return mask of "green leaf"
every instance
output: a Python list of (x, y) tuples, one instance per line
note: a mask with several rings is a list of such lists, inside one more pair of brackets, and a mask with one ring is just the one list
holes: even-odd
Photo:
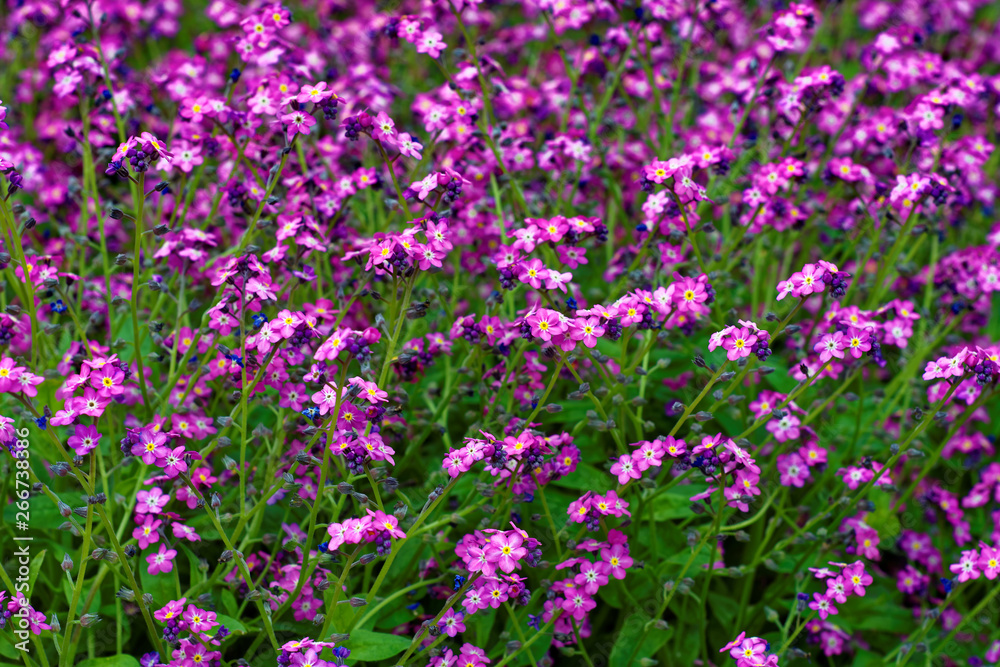
[(205, 573), (199, 568), (200, 561), (197, 555), (186, 544), (180, 543), (178, 545), (181, 551), (183, 551), (187, 557), (190, 564), (190, 586), (193, 587), (199, 584), (206, 579)]
[[(36, 496), (31, 499), (29, 513), (29, 526), (37, 526), (56, 527), (63, 523), (63, 519), (56, 505), (44, 496)], [(3, 508), (4, 522), (11, 525), (15, 524), (18, 512), (15, 503), (9, 503)]]
[(411, 645), (411, 638), (359, 629), (351, 632), (350, 637), (344, 644), (351, 652), (351, 659), (361, 661), (372, 661), (383, 660), (393, 657), (406, 650)]
[[(153, 608), (158, 609), (162, 607), (172, 600), (177, 599), (175, 582), (173, 572), (165, 573), (161, 573), (157, 575), (153, 575), (148, 572), (149, 564), (144, 562), (141, 566), (140, 580), (142, 587), (144, 593), (150, 593), (153, 597)], [(175, 569), (178, 566), (175, 560), (174, 565)]]
[(29, 573), (29, 590), (35, 590), (35, 583), (45, 555), (46, 555), (47, 550), (43, 549), (31, 561)]
[(238, 610), (238, 606), (234, 595), (229, 589), (223, 589), (221, 593), (222, 608), (226, 610), (227, 615), (231, 616), (236, 614)]
[[(355, 611), (349, 604), (338, 603), (332, 613), (330, 629), (332, 633), (338, 633), (345, 632), (351, 625), (354, 619)], [(365, 628), (366, 630), (371, 628)]]
[(722, 627), (727, 628), (732, 627), (739, 610), (739, 606), (737, 601), (729, 595), (709, 592), (708, 598), (714, 615)]
[[(652, 658), (673, 634), (673, 628), (661, 629), (654, 626), (655, 620), (643, 613), (637, 611), (626, 618), (622, 627), (617, 636), (610, 654), (609, 663), (611, 667), (630, 667), (638, 662), (642, 658), (647, 657)], [(630, 664), (629, 659), (634, 653), (635, 661)], [(636, 645), (640, 640), (643, 641), (636, 651)]]
[(612, 579), (609, 584), (601, 587), (598, 592), (599, 597), (612, 607), (617, 609), (621, 609), (625, 606), (623, 586), (622, 581)]
[(862, 605), (857, 603), (861, 601), (855, 601), (853, 608), (850, 604), (846, 605), (850, 611), (850, 617), (840, 624), (856, 630), (870, 630), (898, 634), (905, 634), (914, 629), (914, 618), (904, 608), (892, 606), (892, 595), (886, 594), (876, 598), (867, 595)]
[(580, 463), (574, 472), (559, 480), (553, 483), (564, 488), (576, 490), (592, 490), (598, 493), (602, 493), (611, 487), (613, 479), (609, 473), (602, 471), (591, 465), (584, 463)]
[(853, 663), (856, 667), (879, 667), (883, 664), (881, 656), (875, 654), (869, 651), (862, 650), (858, 650), (854, 658)]
[[(67, 578), (61, 578), (62, 589), (66, 600), (66, 609), (68, 610), (73, 591), (73, 584)], [(88, 586), (93, 580), (89, 580), (84, 583), (85, 589), (89, 592), (80, 595), (74, 615), (78, 617), (83, 613), (84, 606), (90, 590)], [(101, 609), (103, 606), (102, 593), (99, 587), (95, 592), (90, 608), (95, 609)]]
[(88, 659), (77, 663), (76, 667), (139, 667), (140, 663), (136, 658), (128, 655), (120, 655)]
[(707, 489), (707, 484), (696, 483), (680, 486), (663, 493), (654, 499), (652, 504), (655, 521), (661, 521), (671, 519), (686, 518), (693, 515), (689, 498)]

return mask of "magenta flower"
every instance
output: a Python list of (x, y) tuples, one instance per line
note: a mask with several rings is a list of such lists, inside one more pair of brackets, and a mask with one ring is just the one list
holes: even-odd
[(166, 622), (177, 618), (182, 615), (187, 598), (181, 598), (180, 600), (168, 602), (165, 606), (160, 609), (153, 614), (155, 619), (162, 622)]
[(632, 479), (637, 479), (641, 478), (642, 474), (635, 464), (630, 455), (626, 454), (621, 454), (617, 462), (612, 465), (610, 470), (611, 474), (617, 476), (618, 483), (623, 485), (627, 483)]
[(486, 556), (490, 563), (495, 563), (503, 572), (510, 573), (517, 567), (517, 562), (527, 555), (527, 549), (523, 547), (524, 539), (520, 533), (515, 531), (493, 533), (486, 548)]
[(508, 587), (506, 583), (498, 580), (492, 580), (485, 583), (480, 592), (482, 598), (487, 605), (495, 609), (499, 608), (508, 598)]
[(958, 582), (963, 582), (976, 579), (982, 574), (978, 568), (979, 554), (974, 550), (964, 550), (958, 563), (949, 566), (950, 571), (957, 575)]
[(864, 597), (866, 592), (865, 587), (871, 585), (873, 581), (873, 577), (865, 571), (865, 565), (861, 560), (856, 562), (844, 568), (842, 575), (847, 593)]
[(824, 620), (829, 616), (838, 614), (838, 610), (834, 604), (832, 599), (825, 594), (813, 593), (813, 600), (809, 603), (809, 607), (817, 612), (820, 618)]
[(616, 579), (620, 580), (625, 578), (626, 570), (633, 565), (633, 560), (629, 554), (628, 548), (622, 544), (614, 544), (607, 548), (602, 548), (600, 554), (602, 559), (608, 566), (610, 570), (610, 574)]
[(747, 327), (737, 328), (734, 327), (724, 339), (722, 343), (722, 347), (727, 350), (727, 359), (733, 361), (750, 355), (757, 340), (757, 336), (751, 333)]
[(465, 631), (466, 627), (463, 621), (465, 615), (452, 609), (448, 609), (439, 621), (438, 626), (443, 633), (452, 638)]
[(440, 54), (447, 46), (442, 39), (442, 34), (434, 29), (428, 29), (423, 32), (416, 41), (416, 49), (418, 53), (425, 53), (432, 58), (438, 58)]
[(177, 551), (172, 549), (167, 549), (164, 544), (160, 544), (158, 553), (146, 555), (146, 559), (148, 564), (148, 570), (151, 575), (155, 575), (161, 573), (168, 573), (172, 571), (173, 567), (173, 559), (177, 556)]
[(369, 509), (368, 513), (371, 518), (372, 526), (378, 530), (387, 533), (392, 537), (398, 539), (405, 539), (406, 535), (399, 527), (397, 517), (390, 515), (386, 515), (383, 511), (379, 510), (373, 511)]
[(373, 404), (387, 401), (388, 394), (386, 391), (379, 389), (376, 383), (372, 381), (366, 381), (362, 378), (358, 377), (354, 377), (349, 380), (349, 384), (359, 388), (359, 396)]
[(527, 318), (526, 321), (530, 326), (532, 335), (537, 337), (545, 341), (551, 340), (553, 336), (563, 333), (564, 329), (559, 313), (545, 309), (541, 309)]
[(90, 378), (91, 385), (104, 397), (111, 397), (120, 395), (125, 391), (122, 385), (124, 381), (124, 373), (114, 365), (107, 364), (98, 370), (91, 373)]
[(0, 361), (0, 392), (5, 392), (14, 391), (17, 386), (15, 382), (22, 373), (26, 370), (25, 367), (17, 366), (12, 358), (7, 357)]
[(580, 566), (580, 572), (575, 576), (574, 581), (578, 586), (582, 586), (584, 591), (588, 595), (595, 595), (601, 586), (607, 585), (609, 581), (610, 566), (603, 561), (593, 562), (585, 560)]
[(290, 142), (296, 134), (309, 134), (312, 127), (316, 124), (316, 119), (311, 115), (301, 110), (285, 114), (280, 117), (280, 122), (286, 126), (286, 136)]
[(397, 134), (394, 121), (383, 111), (377, 115), (373, 127), (372, 136), (377, 139), (389, 144), (394, 144)]
[(218, 625), (216, 618), (217, 616), (215, 612), (203, 610), (198, 608), (192, 604), (188, 606), (183, 616), (188, 625), (189, 629), (193, 632), (200, 633), (205, 632)]
[(486, 598), (480, 590), (476, 588), (470, 588), (467, 592), (463, 604), (468, 614), (472, 614), (478, 611), (491, 606), (490, 602)]
[(166, 457), (170, 450), (166, 446), (167, 439), (165, 434), (160, 431), (156, 431), (146, 428), (142, 428), (138, 433), (138, 438), (131, 448), (131, 452), (134, 456), (138, 456), (147, 465), (154, 465), (158, 459)]
[(144, 523), (134, 529), (132, 535), (137, 541), (140, 549), (145, 549), (151, 544), (158, 542), (160, 537), (158, 529), (162, 523), (159, 519), (154, 519), (152, 515), (146, 515), (144, 518)]
[[(763, 665), (765, 661), (764, 656), (767, 645), (765, 641), (759, 638), (754, 637), (750, 638), (745, 638), (730, 648), (730, 656), (737, 660), (738, 665)], [(740, 636), (744, 636), (742, 632)]]
[(158, 456), (155, 462), (156, 465), (164, 470), (164, 474), (169, 478), (173, 478), (188, 470), (188, 466), (184, 459), (186, 452), (184, 446), (179, 446), (171, 450), (169, 448), (163, 456)]
[(977, 567), (982, 570), (983, 574), (987, 579), (992, 580), (1000, 576), (1000, 549), (995, 547), (991, 547), (984, 543), (981, 543), (981, 549), (979, 558), (977, 562)]
[(75, 425), (74, 434), (67, 439), (67, 444), (80, 456), (84, 456), (97, 447), (102, 436), (98, 431), (96, 426), (90, 425), (86, 426), (82, 425)]
[(566, 596), (562, 601), (561, 605), (563, 610), (577, 621), (583, 621), (589, 611), (595, 608), (597, 603), (593, 598), (580, 589), (573, 591), (567, 591)]
[(518, 275), (518, 280), (523, 283), (530, 285), (533, 289), (540, 289), (548, 275), (549, 271), (544, 265), (540, 259), (535, 258), (520, 265)]
[(813, 350), (820, 353), (820, 361), (825, 363), (834, 358), (842, 359), (844, 356), (845, 342), (843, 334), (838, 331), (831, 334), (824, 334), (814, 346)]
[(164, 494), (162, 490), (158, 487), (153, 487), (150, 491), (142, 490), (137, 493), (136, 512), (140, 514), (159, 514), (164, 506), (169, 502), (170, 498), (169, 494)]

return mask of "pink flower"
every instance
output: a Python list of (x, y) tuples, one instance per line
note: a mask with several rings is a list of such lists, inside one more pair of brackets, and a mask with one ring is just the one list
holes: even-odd
[(12, 358), (4, 358), (0, 363), (0, 392), (8, 392), (17, 390), (17, 385), (15, 382), (25, 369), (25, 367), (17, 366)]
[(152, 515), (148, 515), (144, 517), (144, 523), (134, 529), (132, 535), (137, 541), (140, 549), (145, 549), (151, 544), (158, 542), (160, 537), (158, 529), (162, 523), (162, 520), (154, 519)]
[(437, 624), (442, 632), (450, 637), (454, 637), (461, 632), (465, 632), (466, 628), (465, 624), (463, 623), (464, 613), (454, 611), (453, 609), (448, 609)]
[[(743, 639), (730, 648), (730, 656), (737, 660), (739, 665), (763, 665), (765, 661), (764, 656), (767, 646), (766, 642), (756, 637)], [(746, 636), (741, 632), (741, 637)]]
[(846, 340), (846, 346), (853, 358), (857, 359), (861, 357), (872, 348), (871, 341), (871, 334), (866, 330), (859, 329), (853, 326), (848, 328)]
[(310, 134), (310, 128), (316, 124), (315, 118), (311, 115), (302, 110), (299, 110), (280, 116), (280, 122), (286, 126), (286, 135), (289, 142), (297, 134)]
[(612, 475), (617, 475), (618, 483), (623, 485), (627, 483), (632, 479), (638, 479), (642, 476), (640, 471), (637, 468), (631, 456), (626, 453), (620, 456), (618, 461), (613, 464), (610, 471)]
[(81, 425), (75, 425), (74, 434), (67, 439), (67, 443), (79, 456), (83, 456), (96, 448), (102, 436), (98, 431), (96, 427), (92, 425), (87, 426)]
[(520, 533), (515, 531), (493, 533), (486, 548), (486, 556), (489, 562), (497, 564), (502, 571), (509, 573), (515, 569), (518, 561), (527, 555), (527, 549), (522, 546), (524, 541)]
[(865, 565), (861, 560), (856, 562), (844, 568), (841, 575), (844, 579), (845, 589), (848, 593), (864, 597), (865, 595), (865, 587), (871, 585), (873, 578), (865, 570)]
[(508, 599), (508, 586), (504, 582), (497, 580), (490, 580), (484, 585), (481, 591), (481, 598), (486, 601), (487, 605), (495, 609), (499, 608), (502, 603)]
[(825, 284), (822, 279), (825, 270), (820, 266), (812, 264), (806, 264), (801, 271), (792, 275), (789, 280), (794, 286), (792, 293), (794, 296), (801, 297), (807, 296), (818, 292), (822, 292), (825, 288)]
[(625, 574), (627, 569), (632, 566), (633, 560), (629, 555), (628, 548), (621, 544), (615, 544), (608, 548), (603, 548), (600, 553), (602, 560), (607, 564), (610, 569), (610, 574), (616, 579), (620, 580), (625, 578)]
[(376, 117), (372, 133), (373, 137), (389, 144), (394, 144), (396, 136), (395, 123), (383, 110)]
[(586, 616), (587, 612), (596, 607), (596, 602), (582, 590), (566, 591), (566, 596), (561, 605), (563, 610), (574, 618), (578, 622), (583, 621)]
[(386, 402), (388, 394), (386, 391), (379, 389), (376, 383), (372, 381), (366, 381), (360, 377), (354, 377), (349, 380), (349, 384), (359, 388), (359, 396), (373, 404), (381, 402)]
[(466, 597), (463, 603), (467, 613), (472, 614), (478, 611), (486, 608), (490, 606), (490, 604), (485, 598), (478, 588), (471, 588), (466, 592)]
[(825, 334), (814, 346), (813, 350), (820, 353), (820, 361), (825, 363), (834, 358), (842, 359), (844, 356), (845, 343), (843, 333), (838, 331), (832, 334)]
[(332, 95), (332, 91), (326, 90), (327, 84), (324, 80), (314, 85), (305, 84), (301, 86), (295, 101), (301, 104), (312, 102), (317, 104)]
[(398, 539), (405, 539), (406, 535), (399, 527), (397, 517), (385, 514), (382, 510), (373, 511), (369, 509), (368, 513), (371, 518), (371, 524), (376, 530), (387, 533), (392, 537)]
[(139, 431), (137, 441), (132, 445), (131, 452), (135, 456), (141, 457), (141, 460), (147, 465), (151, 465), (155, 464), (157, 459), (165, 458), (169, 451), (166, 445), (167, 438), (164, 433), (145, 428)]
[(518, 275), (518, 280), (529, 285), (535, 289), (540, 289), (549, 272), (540, 259), (535, 258), (521, 264)]
[(809, 604), (810, 608), (818, 612), (819, 617), (824, 620), (829, 616), (838, 614), (838, 611), (830, 598), (825, 594), (813, 593), (813, 600)]
[(146, 559), (149, 565), (148, 570), (151, 575), (155, 575), (161, 573), (168, 573), (172, 571), (173, 567), (173, 560), (177, 554), (177, 550), (167, 549), (164, 544), (160, 544), (158, 553), (148, 555)]
[(183, 616), (188, 625), (189, 629), (193, 632), (199, 633), (206, 632), (219, 624), (216, 620), (217, 616), (215, 612), (200, 609), (193, 605), (189, 605)]
[(1000, 548), (991, 547), (984, 543), (981, 543), (981, 552), (977, 564), (987, 579), (992, 580), (1000, 576)]
[(171, 450), (169, 448), (163, 456), (158, 456), (155, 462), (156, 465), (164, 470), (165, 475), (170, 478), (173, 478), (188, 470), (188, 466), (184, 459), (186, 452), (184, 446), (179, 446)]
[(541, 309), (527, 317), (526, 322), (530, 325), (532, 335), (547, 341), (551, 340), (553, 336), (560, 334), (565, 330), (559, 313), (546, 309)]
[(153, 615), (156, 620), (163, 622), (167, 622), (180, 616), (183, 612), (184, 606), (187, 598), (181, 598), (180, 600), (168, 602), (165, 606), (154, 613)]
[(169, 494), (164, 494), (162, 490), (158, 487), (153, 487), (150, 491), (142, 490), (137, 493), (136, 499), (137, 499), (135, 512), (139, 514), (159, 514), (164, 506), (169, 502), (170, 498)]
[(578, 586), (582, 586), (586, 594), (591, 595), (595, 595), (600, 587), (608, 584), (609, 580), (608, 576), (611, 570), (607, 563), (600, 561), (596, 563), (585, 560), (580, 566), (580, 572), (575, 576), (574, 581)]
[(757, 340), (757, 336), (751, 333), (747, 327), (737, 328), (734, 327), (726, 338), (722, 341), (722, 347), (727, 350), (727, 359), (733, 361), (750, 355)]
[(979, 554), (974, 550), (964, 550), (960, 560), (957, 564), (953, 564), (949, 566), (951, 572), (958, 575), (957, 578), (959, 582), (963, 582), (976, 579), (982, 574), (977, 568), (979, 558)]
[(423, 157), (420, 152), (424, 147), (408, 133), (400, 133), (396, 140), (396, 147), (402, 155), (419, 160)]
[(416, 41), (416, 49), (418, 53), (425, 53), (432, 58), (438, 58), (440, 54), (447, 46), (443, 41), (441, 33), (433, 29), (428, 29), (422, 33)]

